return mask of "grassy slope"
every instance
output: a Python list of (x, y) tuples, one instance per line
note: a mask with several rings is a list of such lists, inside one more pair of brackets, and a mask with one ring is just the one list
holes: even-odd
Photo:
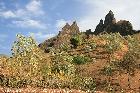
[[(128, 90), (130, 90), (130, 88), (137, 91), (139, 89), (140, 85), (140, 70), (138, 69), (137, 68), (134, 72), (134, 75), (130, 78), (130, 82), (128, 82), (128, 78), (130, 77), (127, 72), (125, 71), (127, 70), (121, 70), (121, 72), (118, 70), (113, 71), (111, 75), (107, 75), (107, 73), (103, 74), (102, 75), (102, 70), (106, 67), (111, 66), (112, 62), (111, 60), (115, 59), (116, 60), (122, 60), (124, 56), (128, 51), (128, 45), (125, 40), (121, 44), (121, 48), (112, 52), (113, 53), (109, 53), (105, 47), (104, 47), (108, 41), (108, 39), (103, 39), (98, 36), (91, 36), (90, 38), (84, 39), (82, 44), (80, 45), (75, 49), (73, 48), (67, 51), (68, 55), (72, 56), (77, 55), (82, 55), (86, 56), (90, 58), (90, 62), (85, 63), (87, 64), (76, 65), (76, 70), (79, 75), (83, 77), (90, 77), (94, 78), (97, 84), (97, 90), (103, 91), (104, 90), (110, 90), (107, 88), (113, 89), (117, 91), (121, 91), (121, 89)], [(96, 44), (96, 48), (93, 48), (89, 50), (88, 51), (87, 46), (89, 46), (92, 44)], [(140, 40), (139, 38), (139, 34), (138, 34), (133, 37), (137, 37), (139, 41)], [(130, 87), (129, 88), (128, 83), (130, 83)], [(111, 87), (108, 85), (111, 84)], [(112, 69), (114, 69), (113, 66)], [(47, 57), (49, 57), (48, 55)], [(4, 60), (3, 58), (2, 60)]]

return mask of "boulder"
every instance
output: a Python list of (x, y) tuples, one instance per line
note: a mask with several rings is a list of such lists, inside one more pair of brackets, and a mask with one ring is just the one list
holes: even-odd
[(118, 31), (121, 35), (125, 36), (128, 35), (131, 35), (135, 33), (133, 30), (133, 28), (132, 24), (128, 21), (124, 20), (121, 20), (116, 23), (116, 27), (117, 33)]

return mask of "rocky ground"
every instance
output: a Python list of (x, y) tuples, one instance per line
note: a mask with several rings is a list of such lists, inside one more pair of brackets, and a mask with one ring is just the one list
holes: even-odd
[[(0, 88), (0, 93), (93, 93), (91, 92), (87, 92), (89, 91), (85, 92), (80, 90), (76, 90), (62, 89), (46, 89), (32, 88), (24, 88), (18, 89), (4, 88)], [(124, 93), (140, 93), (140, 91), (129, 90), (125, 92), (121, 92)], [(109, 92), (99, 91), (95, 91), (95, 93), (107, 93)], [(121, 93), (119, 92), (114, 92), (117, 93)]]

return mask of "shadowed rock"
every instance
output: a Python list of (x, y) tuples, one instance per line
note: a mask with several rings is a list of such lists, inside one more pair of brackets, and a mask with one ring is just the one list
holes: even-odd
[(132, 25), (129, 21), (123, 20), (119, 20), (121, 21), (118, 21), (116, 25), (116, 29), (121, 35), (125, 36), (126, 35), (130, 35), (134, 34), (133, 28)]
[(97, 25), (95, 30), (94, 33), (95, 35), (107, 33), (114, 33), (119, 32), (122, 36), (131, 35), (138, 33), (140, 32), (138, 31), (133, 30), (133, 26), (132, 25), (129, 21), (125, 20), (121, 20), (117, 22), (116, 21), (116, 20), (112, 11), (110, 10), (108, 14), (105, 16), (105, 20), (103, 24), (103, 20), (101, 19), (99, 24)]
[(116, 23), (116, 18), (115, 20), (114, 15), (112, 11), (110, 10), (108, 14), (106, 15), (104, 23), (104, 28), (107, 28), (108, 26)]
[(104, 31), (104, 27), (103, 20), (101, 19), (98, 25), (97, 25), (95, 30), (94, 33), (96, 35)]

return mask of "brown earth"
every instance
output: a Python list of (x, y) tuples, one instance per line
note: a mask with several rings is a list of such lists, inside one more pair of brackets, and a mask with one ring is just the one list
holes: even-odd
[[(0, 88), (0, 93), (92, 93), (90, 92), (86, 92), (79, 90), (75, 90), (61, 89), (46, 89), (32, 88), (22, 88), (18, 89), (4, 88)], [(140, 91), (136, 90), (138, 91), (131, 90), (127, 90), (127, 91), (121, 93), (124, 93), (140, 93)], [(107, 93), (109, 92), (101, 91), (95, 91), (95, 93)], [(119, 91), (114, 92), (116, 93), (120, 93)]]

